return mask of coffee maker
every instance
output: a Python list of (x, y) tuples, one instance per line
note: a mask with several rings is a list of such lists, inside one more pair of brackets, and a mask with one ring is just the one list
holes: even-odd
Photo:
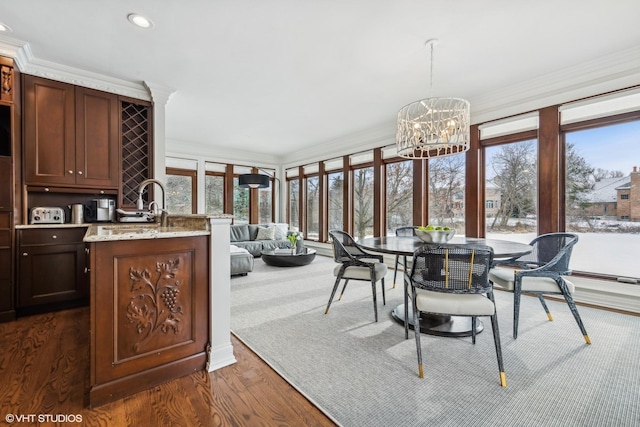
[(107, 198), (92, 199), (85, 207), (85, 212), (84, 219), (89, 222), (113, 222), (115, 219), (115, 200)]

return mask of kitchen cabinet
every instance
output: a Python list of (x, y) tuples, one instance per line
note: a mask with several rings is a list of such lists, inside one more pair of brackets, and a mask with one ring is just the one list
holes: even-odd
[(96, 188), (119, 188), (120, 145), (119, 140), (119, 104), (117, 95), (28, 75), (25, 74), (23, 87), (24, 97), (24, 136), (25, 184), (30, 185), (42, 185)]
[(17, 230), (18, 251), (17, 258), (17, 311), (30, 312), (37, 308), (53, 309), (58, 308), (65, 308), (76, 305), (87, 304), (89, 291), (87, 265), (87, 257), (83, 240), (87, 227), (76, 227), (72, 228), (30, 228)]
[(135, 233), (123, 240), (90, 242), (91, 330), (90, 405), (94, 407), (149, 388), (205, 367), (208, 336), (209, 266), (208, 236), (135, 239)]
[(12, 241), (11, 218), (11, 212), (4, 212), (0, 211), (0, 321), (6, 321), (15, 319), (15, 314), (13, 300), (12, 259)]
[(14, 287), (14, 256), (13, 251), (14, 215), (20, 203), (20, 194), (17, 185), (13, 185), (19, 177), (20, 169), (15, 165), (19, 160), (19, 147), (20, 140), (18, 107), (14, 103), (14, 97), (18, 89), (14, 79), (18, 73), (14, 68), (12, 59), (0, 56), (0, 322), (15, 320)]

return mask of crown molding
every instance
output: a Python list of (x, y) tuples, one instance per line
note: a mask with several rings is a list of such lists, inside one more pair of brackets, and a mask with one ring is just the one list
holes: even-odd
[(172, 88), (162, 85), (150, 82), (144, 81), (143, 84), (147, 89), (155, 105), (166, 105), (169, 100), (172, 94), (176, 92), (176, 90)]
[(282, 163), (282, 159), (277, 156), (270, 155), (263, 153), (255, 153), (245, 150), (230, 149), (224, 147), (208, 145), (204, 143), (188, 141), (181, 141), (173, 139), (166, 139), (165, 156), (170, 157), (197, 159), (219, 163), (231, 163), (241, 165), (252, 165), (272, 168)]
[(0, 54), (13, 58), (16, 65), (21, 73), (28, 74), (89, 88), (142, 100), (152, 101), (150, 94), (143, 82), (137, 83), (100, 74), (36, 58), (32, 53), (28, 43), (5, 37), (0, 37)]
[(13, 58), (16, 65), (20, 70), (20, 60), (22, 59), (20, 56), (21, 49), (26, 43), (19, 40), (4, 36), (0, 36), (0, 55), (3, 56)]
[(595, 59), (587, 62), (550, 73), (517, 85), (513, 85), (470, 99), (471, 107), (471, 120), (473, 124), (481, 123), (523, 113), (545, 107), (574, 101), (579, 99), (626, 88), (640, 84), (640, 46), (638, 46)]
[(298, 166), (302, 163), (308, 163), (325, 160), (352, 154), (395, 143), (396, 125), (395, 121), (391, 119), (388, 122), (374, 127), (350, 134), (341, 136), (325, 142), (317, 143), (312, 146), (285, 155), (281, 160), (284, 167)]

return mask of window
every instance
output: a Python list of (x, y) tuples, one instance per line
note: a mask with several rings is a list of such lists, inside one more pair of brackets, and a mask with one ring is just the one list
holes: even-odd
[(343, 230), (344, 226), (343, 221), (344, 215), (343, 208), (344, 186), (344, 174), (341, 170), (340, 172), (327, 173), (328, 193), (328, 230), (338, 229), (339, 230)]
[(288, 199), (289, 225), (292, 230), (299, 230), (300, 228), (299, 200), (300, 196), (299, 185), (299, 181), (297, 177), (288, 181)]
[[(494, 209), (494, 201), (492, 200), (486, 200), (486, 206), (485, 206), (487, 210), (489, 210)], [(495, 216), (495, 213), (494, 214)]]
[(373, 193), (373, 167), (365, 167), (352, 170), (353, 178), (353, 221), (354, 239), (359, 240), (364, 238), (373, 236), (373, 222), (374, 216), (373, 202), (374, 198)]
[(317, 176), (310, 176), (305, 178), (306, 188), (306, 234), (305, 238), (319, 240), (319, 216), (320, 212), (319, 205), (320, 201), (319, 182), (319, 177)]
[(399, 161), (385, 164), (386, 178), (386, 235), (395, 235), (396, 228), (403, 226), (408, 226), (413, 225), (413, 160)]
[(249, 223), (250, 218), (249, 197), (249, 189), (244, 188), (240, 188), (238, 184), (238, 177), (234, 175), (233, 182), (233, 204), (234, 224), (243, 224)]
[(635, 254), (640, 246), (640, 173), (636, 163), (640, 157), (638, 145), (640, 138), (640, 119), (615, 124), (615, 116), (608, 119), (601, 119), (600, 123), (574, 130), (570, 124), (566, 125), (564, 137), (566, 154), (565, 202), (566, 208), (565, 229), (579, 235), (579, 242), (574, 248), (571, 260), (572, 270), (618, 277), (640, 277)]
[(220, 214), (224, 212), (224, 194), (225, 190), (224, 181), (224, 174), (222, 174), (207, 172), (205, 179), (205, 212), (208, 214)]
[(485, 206), (489, 200), (496, 201), (495, 208), (486, 210), (486, 234), (488, 238), (504, 238), (504, 234), (509, 234), (509, 239), (529, 243), (537, 234), (537, 139), (521, 141), (485, 147)]
[(196, 171), (172, 168), (166, 168), (166, 196), (167, 206), (166, 208), (169, 213), (180, 214), (191, 214), (196, 212), (196, 196), (197, 192), (196, 183)]
[(454, 228), (458, 234), (464, 234), (465, 226), (464, 194), (465, 178), (465, 157), (461, 155), (455, 155), (438, 158), (433, 158), (428, 160), (429, 180), (429, 210), (428, 212), (429, 224)]

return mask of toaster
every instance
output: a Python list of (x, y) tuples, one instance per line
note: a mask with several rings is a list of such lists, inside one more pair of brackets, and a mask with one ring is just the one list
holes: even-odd
[(31, 209), (30, 218), (30, 224), (63, 224), (65, 221), (65, 213), (63, 208), (57, 207), (35, 207)]

